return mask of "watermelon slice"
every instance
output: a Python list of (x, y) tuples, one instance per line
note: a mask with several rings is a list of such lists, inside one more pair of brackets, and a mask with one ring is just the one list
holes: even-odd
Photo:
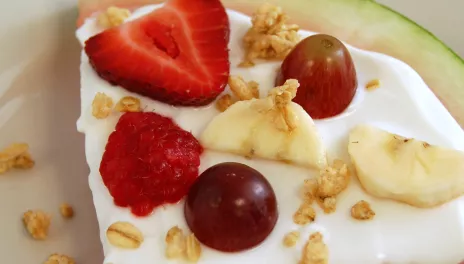
[[(272, 2), (280, 6), (289, 14), (291, 19), (305, 29), (330, 34), (358, 48), (384, 53), (401, 60), (413, 67), (420, 75), (462, 127), (464, 127), (464, 60), (428, 31), (402, 15), (378, 3), (368, 0), (294, 0), (290, 1), (242, 0), (223, 0), (224, 6), (250, 15), (262, 2)], [(80, 15), (78, 25), (82, 23), (86, 17), (103, 10), (112, 5), (129, 8), (135, 8), (143, 5), (164, 2), (157, 0), (79, 0)]]

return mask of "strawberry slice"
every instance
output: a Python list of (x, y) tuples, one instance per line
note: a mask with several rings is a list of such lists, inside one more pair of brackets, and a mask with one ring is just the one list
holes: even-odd
[(229, 74), (228, 44), (230, 28), (226, 11), (219, 0), (170, 0), (162, 7), (140, 18), (115, 28), (109, 29), (87, 40), (85, 50), (93, 67), (100, 77), (115, 85), (119, 85), (130, 91), (173, 105), (184, 105), (195, 106), (206, 105), (212, 101), (224, 90)]

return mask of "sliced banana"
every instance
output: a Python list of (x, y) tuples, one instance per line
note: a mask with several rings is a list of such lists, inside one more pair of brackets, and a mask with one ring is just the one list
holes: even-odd
[(442, 204), (464, 194), (464, 152), (431, 145), (425, 142), (414, 139), (402, 137), (368, 125), (359, 125), (350, 132), (348, 150), (360, 181), (365, 190), (374, 196), (391, 199), (409, 204), (413, 206), (426, 208)]
[(200, 139), (203, 146), (213, 150), (233, 153), (251, 158), (256, 157), (267, 159), (283, 161), (303, 166), (321, 169), (327, 165), (325, 150), (313, 121), (301, 106), (291, 101), (296, 94), (296, 90), (299, 85), (297, 80), (288, 80), (284, 85), (271, 90), (268, 97), (261, 99), (254, 99), (236, 102), (224, 112), (215, 117), (202, 134)]

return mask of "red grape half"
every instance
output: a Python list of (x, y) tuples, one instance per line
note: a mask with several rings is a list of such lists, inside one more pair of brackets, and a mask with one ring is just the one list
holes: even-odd
[(212, 248), (226, 252), (239, 252), (257, 246), (272, 232), (278, 217), (278, 212), (275, 194), (270, 184), (260, 172), (244, 164), (232, 162), (226, 162), (210, 167), (200, 175), (192, 186), (187, 196), (184, 211), (188, 225), (200, 242)]
[(315, 119), (320, 119), (334, 116), (339, 114), (345, 110), (351, 102), (355, 94), (357, 86), (357, 80), (356, 71), (350, 54), (344, 44), (333, 36), (321, 34), (317, 34), (306, 38), (296, 45), (285, 59), (282, 64), (276, 80), (276, 85), (281, 85), (288, 79), (297, 79), (300, 84), (296, 96), (293, 101), (301, 105), (310, 116)]

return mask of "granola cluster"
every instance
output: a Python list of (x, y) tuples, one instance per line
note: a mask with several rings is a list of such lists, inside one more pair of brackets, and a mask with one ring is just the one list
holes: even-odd
[(286, 24), (288, 18), (283, 12), (281, 8), (267, 3), (258, 8), (258, 10), (252, 15), (252, 26), (244, 36), (243, 41), (246, 53), (244, 61), (239, 65), (245, 67), (254, 66), (253, 60), (258, 58), (265, 59), (284, 59), (295, 45), (300, 41), (300, 37), (298, 34), (299, 26), (294, 24)]
[(320, 172), (320, 176), (317, 180), (318, 186), (318, 195), (321, 197), (332, 197), (337, 195), (347, 188), (350, 177), (349, 171), (347, 165), (343, 161), (339, 160), (335, 160), (332, 166), (327, 167)]
[(326, 244), (324, 243), (322, 233), (317, 232), (310, 235), (309, 239), (304, 247), (300, 264), (327, 264), (329, 255), (328, 248)]
[(197, 262), (201, 255), (201, 246), (199, 242), (193, 233), (185, 236), (182, 230), (177, 226), (173, 226), (167, 233), (165, 238), (166, 248), (165, 254), (168, 259), (174, 259), (183, 258), (190, 262)]
[(35, 163), (31, 156), (29, 152), (29, 145), (25, 143), (14, 143), (9, 146), (0, 152), (0, 174), (4, 173), (8, 171), (13, 168), (20, 169), (29, 169), (33, 167)]
[(333, 213), (336, 209), (336, 196), (348, 187), (350, 177), (350, 173), (346, 164), (340, 160), (335, 160), (332, 166), (329, 166), (320, 171), (319, 177), (315, 180), (305, 180), (303, 191), (303, 200), (310, 203), (315, 200), (324, 211), (326, 213)]
[(257, 99), (259, 98), (259, 84), (254, 81), (246, 81), (240, 76), (229, 76), (228, 84), (234, 96), (234, 97), (228, 94), (223, 95), (218, 99), (216, 103), (216, 107), (219, 111), (223, 112), (237, 101), (241, 101), (250, 100), (254, 98)]
[[(103, 119), (108, 117), (111, 113), (113, 109), (113, 99), (104, 93), (98, 92), (95, 96), (92, 105), (92, 114), (95, 118), (99, 119)], [(141, 112), (141, 104), (140, 99), (131, 96), (127, 96), (120, 99), (115, 105), (114, 110), (120, 112)]]
[(125, 19), (127, 19), (131, 14), (129, 10), (128, 9), (120, 8), (114, 6), (110, 6), (106, 11), (102, 13), (98, 16), (97, 21), (98, 25), (104, 28), (109, 28), (118, 26), (124, 23)]
[(23, 214), (23, 222), (27, 230), (34, 239), (39, 240), (44, 240), (47, 238), (50, 225), (51, 221), (51, 217), (47, 214), (44, 212), (40, 210), (36, 210), (36, 211), (29, 210)]

